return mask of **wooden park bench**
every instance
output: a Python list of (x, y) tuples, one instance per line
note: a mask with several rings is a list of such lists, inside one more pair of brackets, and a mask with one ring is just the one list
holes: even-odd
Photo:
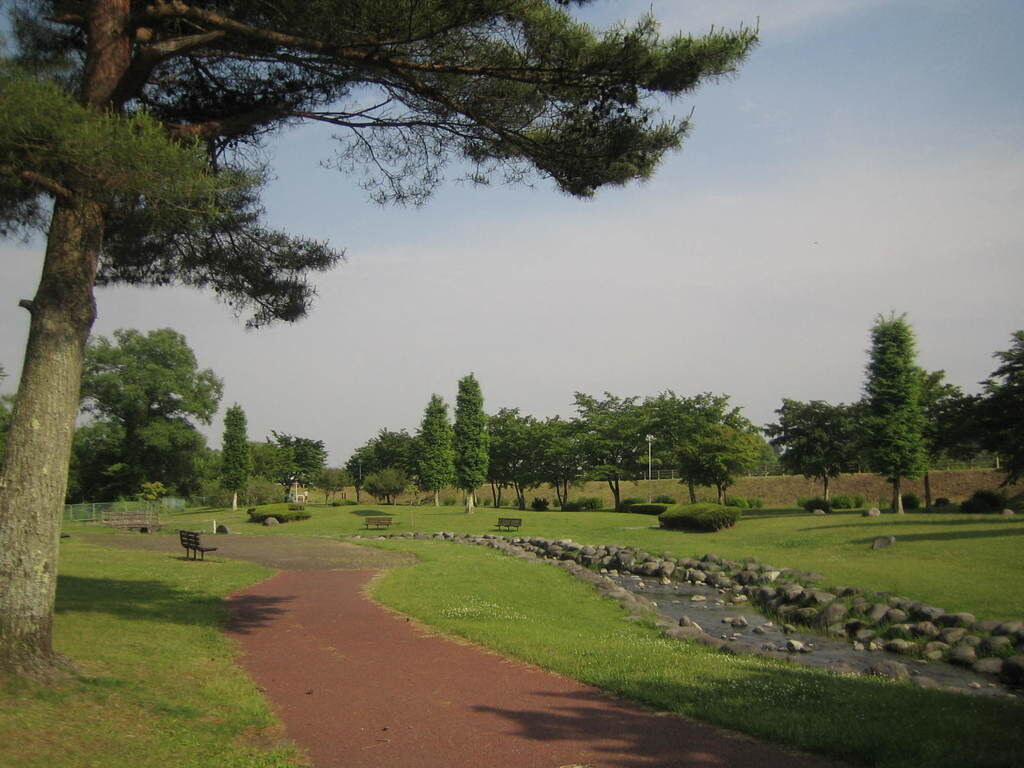
[(522, 518), (498, 518), (496, 526), (499, 530), (506, 529), (510, 531), (514, 530), (518, 530), (522, 523)]
[(367, 517), (365, 520), (365, 524), (366, 528), (375, 528), (379, 529), (384, 528), (389, 528), (392, 523), (392, 517)]
[(155, 509), (145, 510), (128, 510), (108, 509), (102, 513), (102, 523), (108, 526), (128, 530), (137, 530), (143, 533), (159, 530), (161, 526), (158, 513)]
[(210, 551), (215, 551), (219, 548), (213, 547), (203, 546), (200, 539), (200, 534), (194, 531), (178, 530), (181, 544), (186, 550), (186, 559), (197, 559), (195, 555), (199, 554), (202, 559), (205, 559), (205, 552)]

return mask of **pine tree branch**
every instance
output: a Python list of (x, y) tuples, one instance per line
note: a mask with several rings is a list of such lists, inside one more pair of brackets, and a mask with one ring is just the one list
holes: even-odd
[(209, 32), (167, 39), (143, 46), (136, 55), (127, 71), (119, 83), (112, 98), (113, 104), (120, 106), (135, 96), (149, 78), (154, 68), (159, 64), (169, 58), (187, 53), (224, 37), (226, 32), (219, 30)]
[(55, 180), (37, 172), (26, 170), (20, 170), (12, 166), (0, 165), (0, 173), (12, 175), (21, 181), (48, 193), (55, 197), (67, 200), (71, 200), (75, 196), (72, 191)]

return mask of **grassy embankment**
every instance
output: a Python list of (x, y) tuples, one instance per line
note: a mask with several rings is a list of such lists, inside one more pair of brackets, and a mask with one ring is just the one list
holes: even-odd
[[(524, 519), (520, 535), (572, 539), (581, 543), (635, 545), (652, 552), (697, 557), (710, 552), (732, 559), (755, 557), (771, 565), (819, 573), (825, 585), (853, 585), (876, 591), (890, 592), (936, 604), (950, 611), (969, 611), (981, 618), (1008, 620), (1024, 616), (1024, 517), (914, 513), (865, 518), (858, 512), (838, 512), (824, 517), (790, 510), (747, 511), (736, 527), (710, 535), (661, 530), (654, 516), (605, 512), (504, 512)], [(480, 509), (472, 516), (455, 507), (309, 506), (312, 519), (270, 527), (249, 523), (244, 511), (199, 509), (165, 517), (165, 532), (181, 527), (210, 532), (214, 518), (240, 533), (263, 535), (336, 536), (367, 532), (362, 521), (367, 515), (391, 515), (394, 520), (391, 532), (426, 531), (495, 532), (496, 509)], [(896, 546), (872, 551), (871, 542), (879, 536), (896, 535)]]
[(234, 766), (241, 768), (295, 768), (295, 751), (283, 741), (265, 700), (245, 673), (234, 663), (234, 645), (223, 635), (224, 595), (268, 576), (271, 571), (251, 563), (230, 560), (207, 569), (164, 554), (106, 549), (72, 539), (62, 543), (55, 627), (56, 649), (76, 662), (76, 673), (60, 684), (45, 686), (7, 680), (0, 687), (0, 765), (21, 768), (68, 768), (80, 766), (139, 768)]
[[(690, 716), (781, 744), (861, 765), (896, 767), (940, 766), (989, 768), (1019, 766), (1024, 749), (1024, 732), (1018, 727), (1024, 708), (1020, 703), (924, 690), (875, 678), (840, 676), (799, 666), (713, 651), (696, 644), (666, 639), (644, 622), (625, 622), (620, 608), (558, 569), (517, 561), (486, 549), (430, 541), (392, 540), (378, 545), (417, 553), (421, 564), (388, 572), (375, 586), (374, 596), (386, 604), (445, 631), (662, 710)], [(571, 709), (560, 716), (560, 727), (571, 729)], [(619, 730), (627, 739), (631, 728), (624, 722)]]

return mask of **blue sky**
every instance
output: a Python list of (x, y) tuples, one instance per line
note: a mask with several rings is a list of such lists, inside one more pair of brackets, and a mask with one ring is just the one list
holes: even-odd
[[(349, 262), (318, 281), (320, 299), (307, 321), (251, 333), (208, 295), (182, 290), (111, 289), (100, 292), (96, 333), (170, 326), (184, 333), (201, 361), (225, 379), (225, 406), (238, 401), (248, 413), (251, 438), (260, 439), (273, 429), (325, 440), (336, 463), (381, 427), (415, 429), (432, 391), (453, 401), (457, 378), (473, 370), (481, 381), (488, 410), (514, 406), (538, 416), (570, 415), (573, 391), (631, 394), (725, 392), (758, 424), (771, 420), (783, 397), (849, 402), (860, 396), (870, 326), (878, 313), (905, 313), (918, 334), (919, 363), (971, 391), (995, 366), (992, 356), (1024, 322), (1021, 303), (1024, 190), (1024, 3), (992, 0), (747, 0), (593, 3), (586, 15), (597, 24), (652, 9), (665, 31), (760, 23), (762, 42), (738, 74), (681, 99), (671, 108), (694, 113), (694, 127), (683, 151), (670, 156), (649, 183), (602, 192), (592, 201), (570, 200), (541, 179), (533, 188), (447, 184), (423, 208), (379, 208), (368, 202), (354, 179), (318, 166), (331, 153), (329, 131), (306, 127), (283, 132), (270, 147), (277, 179), (265, 199), (273, 224), (347, 248)], [(8, 278), (0, 287), (0, 364), (17, 373), (28, 327), (16, 300), (32, 294), (40, 263), (39, 249), (0, 244)], [(218, 420), (207, 432), (217, 445), (222, 426)]]

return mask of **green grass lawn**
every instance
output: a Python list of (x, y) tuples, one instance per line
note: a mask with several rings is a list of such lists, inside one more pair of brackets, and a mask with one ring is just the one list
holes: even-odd
[(234, 646), (222, 633), (225, 594), (269, 576), (269, 570), (250, 563), (231, 561), (199, 566), (165, 554), (107, 549), (72, 539), (62, 542), (54, 637), (57, 650), (75, 661), (77, 674), (60, 684), (47, 687), (9, 680), (0, 689), (0, 766), (41, 768), (97, 766), (130, 768), (180, 766), (236, 766), (240, 768), (294, 768), (295, 750), (282, 741), (268, 706), (246, 674), (234, 663)]
[(664, 710), (694, 717), (782, 744), (862, 765), (898, 767), (940, 766), (989, 768), (1019, 766), (1024, 750), (1021, 703), (929, 691), (868, 677), (840, 677), (817, 670), (752, 657), (728, 655), (697, 644), (666, 639), (648, 625), (626, 621), (619, 605), (597, 596), (593, 589), (555, 568), (509, 558), (483, 548), (428, 541), (392, 540), (377, 545), (417, 553), (420, 564), (391, 571), (375, 583), (374, 596), (388, 605), (436, 627), (563, 674)]
[[(244, 510), (191, 510), (164, 517), (166, 532), (183, 526), (210, 532), (213, 520), (230, 525), (234, 531), (259, 535), (335, 536), (366, 532), (363, 521), (367, 515), (393, 515), (392, 532), (416, 531), (493, 532), (498, 515), (523, 517), (520, 535), (572, 539), (582, 543), (636, 545), (657, 553), (668, 551), (677, 556), (700, 556), (710, 551), (733, 560), (752, 556), (772, 565), (820, 573), (826, 585), (853, 585), (930, 602), (950, 611), (969, 611), (981, 618), (1016, 619), (1024, 616), (1024, 517), (912, 513), (864, 519), (857, 511), (820, 516), (789, 510), (748, 511), (736, 527), (711, 534), (661, 530), (655, 516), (605, 512), (516, 511), (481, 508), (472, 516), (457, 507), (307, 506), (313, 518), (269, 528), (248, 522)], [(897, 544), (889, 549), (871, 550), (871, 541), (885, 535), (896, 535)]]

